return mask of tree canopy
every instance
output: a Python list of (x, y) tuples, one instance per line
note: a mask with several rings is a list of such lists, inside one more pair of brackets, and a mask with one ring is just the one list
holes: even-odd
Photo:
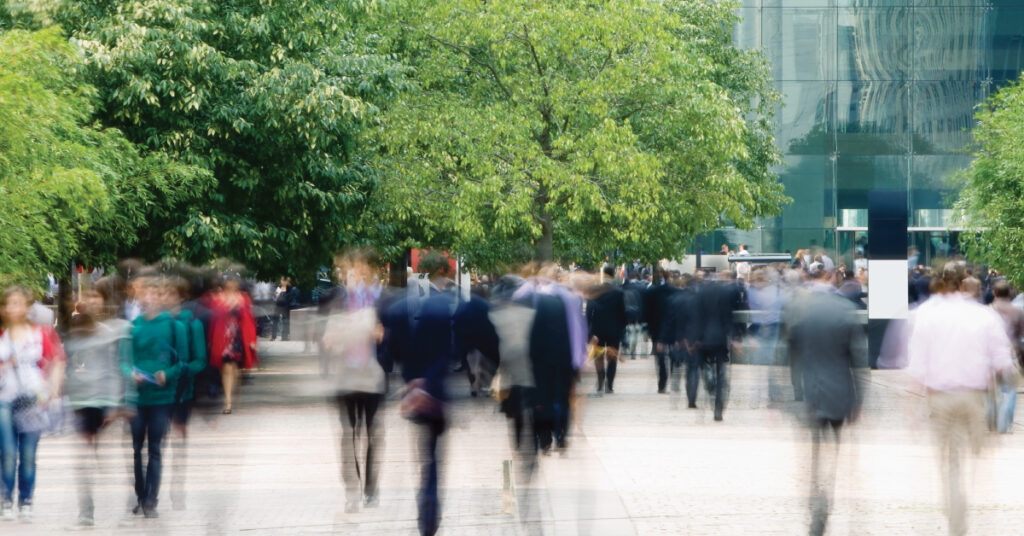
[(361, 130), (375, 121), (379, 104), (402, 86), (403, 70), (391, 57), (376, 53), (373, 34), (353, 31), (363, 3), (250, 0), (132, 0), (121, 2), (86, 0), (65, 3), (54, 15), (86, 52), (88, 78), (99, 90), (99, 118), (105, 125), (121, 129), (130, 140), (150, 150), (166, 152), (183, 163), (207, 170), (213, 178), (194, 202), (178, 211), (152, 216), (148, 234), (131, 253), (149, 259), (170, 255), (197, 263), (224, 256), (241, 261), (263, 276), (291, 273), (312, 277), (313, 267), (326, 263), (340, 245), (360, 241), (361, 211), (375, 186), (375, 177), (355, 143)]
[(1017, 81), (993, 94), (976, 114), (977, 124), (973, 132), (975, 142), (974, 159), (969, 168), (959, 175), (964, 183), (956, 206), (958, 215), (969, 231), (960, 233), (961, 244), (971, 258), (987, 263), (1008, 277), (1018, 287), (1024, 286), (1024, 182), (1024, 85)]
[(772, 139), (771, 111), (777, 97), (771, 89), (766, 62), (758, 52), (738, 50), (731, 42), (731, 27), (736, 21), (735, 4), (707, 2), (652, 2), (640, 0), (567, 1), (405, 0), (388, 4), (380, 13), (391, 47), (415, 72), (416, 90), (398, 94), (376, 133), (382, 150), (375, 163), (387, 178), (382, 191), (392, 219), (433, 243), (444, 243), (480, 267), (529, 258), (592, 261), (613, 250), (650, 259), (680, 255), (694, 236), (727, 222), (749, 228), (757, 217), (777, 212), (786, 199), (771, 167), (780, 161)]
[(103, 128), (92, 121), (95, 90), (82, 79), (83, 57), (56, 29), (41, 31), (13, 30), (0, 34), (0, 212), (3, 216), (0, 232), (0, 273), (8, 280), (37, 285), (47, 272), (66, 273), (72, 260), (88, 264), (114, 261), (117, 250), (138, 244), (138, 232), (148, 226), (143, 214), (173, 210), (189, 198), (194, 187), (204, 181), (203, 171), (173, 162), (158, 152), (144, 156), (116, 130)]

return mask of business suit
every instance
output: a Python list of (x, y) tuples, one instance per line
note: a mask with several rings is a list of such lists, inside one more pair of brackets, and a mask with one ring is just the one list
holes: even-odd
[(729, 360), (729, 348), (735, 334), (734, 312), (743, 307), (742, 292), (735, 283), (729, 281), (709, 282), (699, 289), (696, 299), (697, 309), (696, 319), (698, 327), (697, 336), (699, 351), (703, 360), (703, 365), (710, 368), (708, 388), (713, 390), (715, 395), (714, 416), (715, 420), (722, 420), (728, 391), (727, 367)]
[(655, 346), (654, 351), (658, 374), (658, 380), (657, 385), (659, 394), (665, 392), (670, 367), (674, 368), (674, 364), (670, 363), (674, 340), (672, 327), (671, 310), (672, 303), (679, 290), (668, 284), (658, 284), (647, 289), (644, 295), (644, 320), (647, 324), (650, 337)]
[(856, 320), (856, 308), (850, 301), (820, 285), (797, 296), (785, 309), (784, 316), (788, 348), (804, 388), (806, 415), (812, 434), (812, 487), (810, 504), (812, 517), (810, 535), (824, 534), (834, 485), (840, 430), (843, 423), (856, 417), (860, 410), (864, 385), (855, 371), (855, 367), (866, 367), (866, 348), (863, 328)]
[[(597, 373), (597, 393), (601, 393), (606, 388), (608, 392), (613, 392), (613, 386), (617, 365), (617, 353), (621, 343), (626, 324), (626, 313), (623, 290), (607, 283), (597, 287), (592, 293), (592, 298), (587, 302), (586, 315), (591, 339), (595, 339), (595, 366)], [(606, 360), (607, 362), (607, 386), (605, 386), (606, 372)]]

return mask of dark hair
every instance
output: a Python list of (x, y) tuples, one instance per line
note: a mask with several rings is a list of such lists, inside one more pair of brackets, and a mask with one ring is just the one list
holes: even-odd
[(602, 269), (603, 274), (610, 277), (614, 277), (616, 269), (615, 266), (609, 263), (604, 265)]
[(992, 291), (994, 296), (1000, 298), (1009, 298), (1011, 293), (1011, 289), (1009, 284), (1004, 278), (999, 280), (995, 281), (992, 287)]
[(418, 266), (418, 271), (422, 273), (427, 273), (431, 275), (451, 275), (451, 269), (448, 256), (435, 251), (430, 251), (420, 259)]

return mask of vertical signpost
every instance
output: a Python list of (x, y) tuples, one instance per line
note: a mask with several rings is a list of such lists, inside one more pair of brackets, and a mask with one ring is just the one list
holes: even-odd
[(869, 358), (871, 367), (876, 368), (883, 338), (889, 323), (892, 319), (905, 319), (908, 315), (908, 263), (907, 258), (908, 232), (908, 219), (907, 194), (905, 190), (873, 190), (868, 193), (868, 326)]

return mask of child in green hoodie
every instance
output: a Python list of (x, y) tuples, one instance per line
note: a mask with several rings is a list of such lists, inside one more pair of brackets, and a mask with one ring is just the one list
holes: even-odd
[[(169, 426), (179, 378), (184, 367), (183, 357), (188, 355), (187, 334), (185, 325), (174, 319), (166, 309), (162, 294), (165, 281), (157, 275), (146, 275), (141, 283), (143, 314), (132, 322), (131, 337), (122, 345), (121, 360), (122, 373), (127, 377), (126, 404), (136, 412), (131, 420), (135, 481), (135, 490), (138, 502), (132, 513), (142, 513), (148, 518), (158, 517), (156, 510), (162, 467), (161, 445)], [(142, 461), (142, 448), (148, 437), (148, 462), (144, 468)]]

